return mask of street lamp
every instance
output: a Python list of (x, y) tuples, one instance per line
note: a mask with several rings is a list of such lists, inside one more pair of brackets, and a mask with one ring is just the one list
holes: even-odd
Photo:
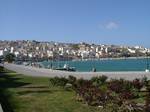
[(145, 72), (149, 72), (149, 67), (148, 56), (148, 52), (146, 50), (146, 68)]

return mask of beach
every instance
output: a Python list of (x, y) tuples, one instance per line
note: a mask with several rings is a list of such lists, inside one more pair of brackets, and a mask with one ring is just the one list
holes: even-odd
[(5, 63), (4, 66), (4, 67), (8, 69), (16, 72), (20, 74), (23, 74), (28, 76), (41, 77), (56, 77), (54, 76), (62, 77), (68, 77), (70, 75), (75, 76), (77, 78), (89, 79), (95, 76), (99, 76), (104, 75), (108, 77), (108, 79), (118, 79), (122, 78), (128, 80), (132, 80), (136, 78), (140, 78), (147, 77), (149, 80), (150, 78), (150, 72), (138, 71), (134, 71), (130, 72), (126, 71), (116, 72), (112, 71), (114, 72), (75, 72), (61, 71), (48, 69), (42, 68), (37, 68), (29, 66), (20, 65), (12, 64)]

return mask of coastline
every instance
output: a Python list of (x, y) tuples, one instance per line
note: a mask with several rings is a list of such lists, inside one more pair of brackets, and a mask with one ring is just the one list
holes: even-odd
[(132, 80), (136, 78), (140, 78), (147, 77), (149, 80), (150, 78), (150, 72), (138, 71), (124, 71), (118, 72), (120, 71), (108, 72), (72, 72), (64, 71), (54, 70), (42, 68), (37, 68), (29, 66), (19, 65), (5, 63), (4, 66), (6, 68), (13, 71), (18, 72), (16, 73), (23, 74), (28, 76), (39, 77), (56, 77), (54, 76), (63, 77), (68, 77), (70, 75), (75, 76), (77, 78), (89, 79), (95, 76), (99, 76), (104, 75), (108, 77), (108, 79), (118, 79), (122, 78), (128, 80)]
[(75, 59), (70, 61), (85, 61), (98, 60), (116, 60), (129, 59), (144, 59), (149, 58), (150, 60), (150, 57), (147, 57), (144, 56), (140, 57), (125, 57), (111, 58), (106, 58), (92, 59)]

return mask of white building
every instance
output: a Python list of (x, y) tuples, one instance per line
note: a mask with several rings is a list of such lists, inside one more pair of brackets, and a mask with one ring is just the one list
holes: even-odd
[(39, 50), (39, 47), (36, 47), (36, 50)]
[(98, 52), (99, 51), (99, 47), (96, 47), (96, 52)]
[(139, 51), (144, 54), (148, 51), (145, 50), (141, 50)]
[(146, 49), (141, 49), (140, 52), (143, 53), (147, 53), (148, 51), (148, 49), (144, 48)]
[(30, 53), (27, 55), (31, 58), (34, 56), (32, 55), (34, 54)]
[(17, 51), (14, 52), (14, 53), (16, 57), (18, 57), (20, 53)]
[(95, 56), (96, 58), (100, 58), (100, 54), (98, 53), (96, 53)]
[(82, 59), (90, 57), (89, 56), (89, 52), (88, 51), (85, 51), (81, 52), (81, 55)]
[(51, 51), (47, 50), (47, 56), (49, 57), (53, 57), (54, 55), (53, 51)]
[(70, 50), (66, 50), (67, 55), (68, 54), (71, 54), (71, 51)]
[(147, 52), (150, 53), (150, 49), (147, 49)]
[(105, 53), (108, 53), (108, 48), (106, 46), (105, 51)]
[(98, 52), (100, 56), (101, 55), (104, 53), (101, 51)]
[(11, 53), (15, 52), (14, 51), (14, 47), (11, 47), (10, 52)]
[(140, 46), (136, 46), (133, 48), (138, 49), (142, 49), (142, 47)]
[(131, 53), (135, 53), (136, 51), (129, 48), (128, 47), (128, 51)]
[(3, 56), (4, 54), (4, 50), (0, 49), (0, 56)]

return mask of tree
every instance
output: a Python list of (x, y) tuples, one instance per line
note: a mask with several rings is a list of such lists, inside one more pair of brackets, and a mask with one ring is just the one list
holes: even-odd
[(73, 44), (72, 47), (72, 49), (77, 50), (79, 49), (79, 45), (77, 44)]
[(9, 63), (12, 63), (15, 59), (15, 55), (11, 53), (9, 53), (5, 56), (4, 60)]
[(130, 54), (128, 50), (129, 49), (123, 48), (121, 53), (121, 57), (130, 57)]

